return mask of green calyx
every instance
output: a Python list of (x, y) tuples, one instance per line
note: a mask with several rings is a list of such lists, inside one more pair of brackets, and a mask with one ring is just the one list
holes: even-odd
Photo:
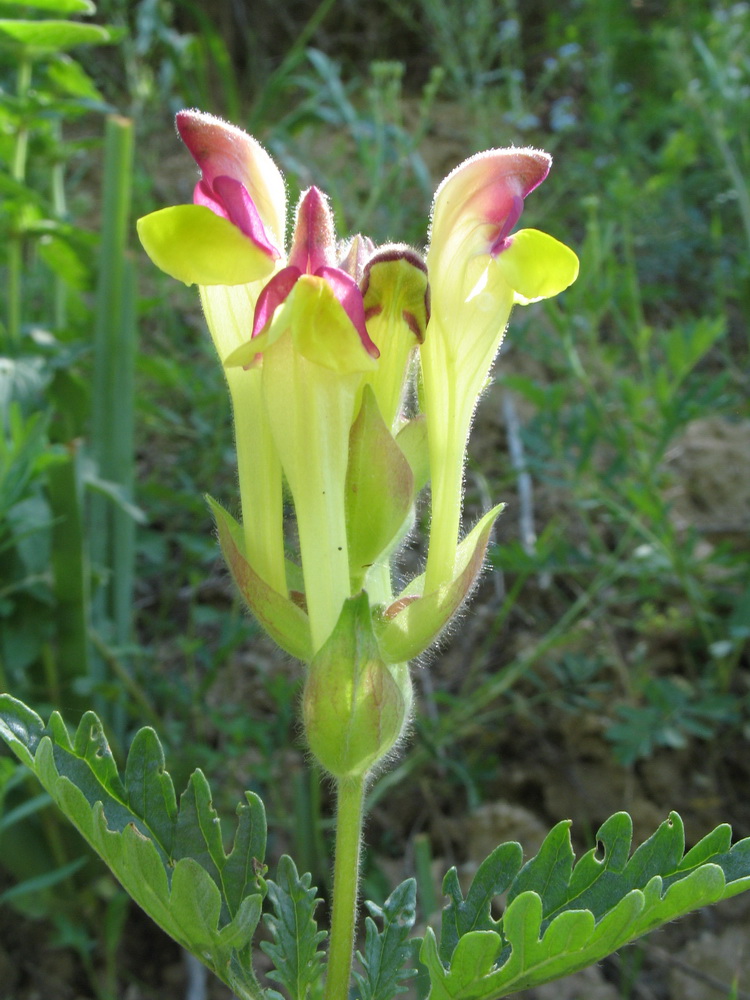
[(305, 734), (311, 751), (319, 762), (330, 774), (339, 779), (365, 776), (397, 743), (408, 719), (412, 701), (411, 682), (406, 668), (390, 667), (381, 659), (372, 629), (370, 609), (367, 594), (363, 592), (345, 602), (334, 631), (311, 661), (303, 696), (303, 713)]

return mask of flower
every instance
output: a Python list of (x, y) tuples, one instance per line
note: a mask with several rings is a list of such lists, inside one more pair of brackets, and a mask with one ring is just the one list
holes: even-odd
[[(461, 606), (477, 580), (499, 506), (493, 508), (459, 541), (465, 447), (474, 409), (503, 336), (512, 306), (556, 294), (575, 279), (578, 264), (571, 250), (537, 230), (514, 231), (526, 197), (547, 175), (551, 158), (536, 149), (493, 150), (466, 160), (443, 181), (435, 195), (426, 263), (413, 248), (396, 243), (378, 248), (359, 235), (344, 245), (337, 244), (329, 200), (316, 186), (303, 192), (296, 210), (289, 250), (285, 253), (286, 201), (283, 177), (266, 151), (242, 130), (195, 110), (177, 115), (178, 131), (201, 171), (191, 204), (162, 209), (138, 221), (139, 236), (156, 265), (185, 283), (198, 285), (206, 319), (227, 378), (233, 404), (243, 525), (211, 500), (222, 549), (239, 588), (262, 625), (283, 649), (308, 663), (303, 709), (309, 745), (323, 765), (338, 778), (365, 774), (400, 738), (413, 701), (407, 662), (429, 647)], [(415, 522), (415, 495), (430, 480), (432, 515), (426, 570), (394, 594), (391, 560)], [(299, 565), (286, 554), (282, 484), (291, 492), (299, 546)], [(422, 368), (417, 392), (414, 357)]]
[[(339, 251), (327, 197), (314, 186), (303, 194), (297, 208), (289, 255), (283, 252), (286, 206), (283, 178), (272, 160), (253, 137), (213, 116), (189, 110), (177, 115), (178, 132), (201, 170), (192, 204), (164, 209), (139, 220), (138, 232), (145, 249), (159, 267), (188, 284), (198, 283), (207, 320), (228, 380), (234, 408), (245, 544), (238, 548), (236, 531), (224, 530), (223, 539), (233, 547), (229, 561), (245, 582), (247, 598), (286, 648), (300, 648), (280, 620), (298, 621), (294, 614), (285, 615), (267, 587), (283, 598), (302, 600), (309, 621), (311, 650), (317, 651), (330, 635), (351, 592), (351, 578), (361, 579), (362, 544), (350, 554), (346, 485), (350, 435), (368, 383), (387, 412), (388, 427), (396, 424), (410, 355), (426, 325), (426, 272), (420, 257), (407, 247), (376, 248), (361, 236)], [(301, 553), (303, 588), (284, 554), (281, 486), (283, 477), (293, 496)], [(381, 572), (380, 600), (392, 597)], [(385, 545), (391, 540), (372, 530), (366, 534)]]
[(479, 153), (460, 164), (438, 187), (433, 203), (430, 241), (426, 259), (432, 294), (432, 315), (420, 353), (428, 434), (432, 490), (432, 518), (425, 587), (431, 589), (454, 577), (457, 538), (460, 520), (465, 449), (473, 414), (503, 337), (513, 304), (526, 304), (558, 294), (574, 281), (578, 272), (578, 259), (570, 249), (546, 234), (530, 229), (512, 232), (522, 212), (524, 200), (547, 176), (552, 159), (541, 150), (510, 148)]
[[(252, 136), (214, 116), (195, 111), (181, 111), (176, 120), (178, 132), (202, 172), (194, 192), (194, 204), (171, 207), (150, 214), (138, 221), (138, 234), (147, 253), (159, 268), (187, 284), (197, 284), (209, 329), (221, 363), (246, 340), (257, 298), (268, 279), (279, 268), (286, 223), (286, 193), (283, 177), (270, 156)], [(247, 516), (243, 519), (244, 551), (262, 582), (287, 597), (283, 526), (282, 473), (280, 462), (264, 412), (259, 372), (225, 371), (233, 405), (241, 503)]]
[(314, 186), (302, 194), (298, 207), (292, 247), (287, 265), (275, 273), (260, 292), (255, 306), (251, 338), (224, 360), (227, 367), (253, 365), (256, 358), (289, 329), (298, 352), (319, 365), (341, 373), (369, 371), (381, 353), (367, 332), (363, 296), (356, 281), (344, 270), (336, 265), (336, 249), (332, 215), (326, 196)]

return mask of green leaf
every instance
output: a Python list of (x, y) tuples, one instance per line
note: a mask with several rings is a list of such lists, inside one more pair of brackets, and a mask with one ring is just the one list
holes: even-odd
[(77, 871), (86, 865), (88, 858), (84, 856), (76, 859), (58, 868), (53, 869), (38, 876), (29, 878), (0, 893), (0, 905), (5, 904), (32, 894), (38, 893), (61, 883), (68, 879)]
[(0, 19), (0, 46), (26, 49), (35, 54), (64, 51), (81, 44), (106, 44), (112, 42), (116, 36), (106, 28), (101, 26), (60, 20), (45, 20), (41, 21)]
[(461, 937), (472, 931), (498, 928), (498, 922), (493, 919), (490, 912), (493, 899), (508, 888), (522, 865), (522, 849), (519, 843), (510, 842), (498, 846), (480, 866), (475, 875), (465, 901), (462, 894), (456, 869), (450, 869), (443, 882), (443, 892), (451, 899), (442, 914), (440, 955), (444, 962), (448, 962)]
[[(432, 998), (460, 1000), (493, 1000), (555, 979), (591, 965), (648, 931), (688, 912), (750, 888), (750, 837), (731, 847), (731, 829), (726, 825), (720, 826), (684, 855), (684, 826), (675, 812), (630, 857), (632, 822), (626, 813), (617, 813), (604, 823), (597, 835), (598, 847), (586, 853), (575, 866), (567, 821), (554, 826), (537, 855), (513, 875), (518, 863), (518, 845), (501, 845), (480, 868), (482, 885), (472, 886), (464, 903), (454, 875), (448, 874), (444, 888), (451, 899), (444, 914), (443, 933), (448, 939), (439, 946), (430, 927), (426, 932), (420, 956), (430, 973)], [(489, 911), (494, 877), (500, 892), (511, 876), (503, 919), (494, 922)], [(501, 861), (503, 848), (509, 853)]]
[(37, 10), (41, 10), (60, 15), (68, 15), (75, 14), (90, 15), (96, 13), (96, 6), (89, 0), (2, 0), (2, 6), (6, 8), (12, 6), (31, 8)]
[(67, 55), (60, 53), (46, 66), (46, 76), (58, 93), (81, 99), (90, 102), (104, 104), (104, 98), (94, 82), (79, 63)]
[(725, 335), (727, 328), (726, 318), (722, 316), (715, 317), (702, 317), (690, 323), (683, 323), (663, 333), (662, 343), (668, 366), (669, 389), (673, 392), (681, 384), (692, 369), (710, 349), (718, 339)]
[(626, 765), (652, 753), (656, 746), (685, 747), (689, 735), (704, 739), (711, 738), (719, 726), (737, 720), (737, 702), (735, 697), (718, 693), (707, 685), (693, 686), (683, 679), (649, 678), (641, 689), (642, 704), (617, 706), (616, 713), (620, 720), (607, 728), (606, 737), (614, 744), (616, 758)]
[(515, 896), (528, 889), (534, 890), (540, 886), (545, 887), (541, 895), (549, 911), (557, 909), (567, 899), (569, 883), (574, 861), (574, 856), (569, 833), (571, 822), (566, 820), (557, 824), (546, 837), (537, 855), (527, 863), (514, 879), (507, 901), (509, 904)]
[(263, 916), (273, 938), (272, 942), (261, 942), (261, 948), (274, 961), (275, 969), (267, 976), (283, 985), (292, 1000), (305, 1000), (311, 992), (314, 997), (322, 971), (323, 954), (317, 946), (326, 938), (326, 931), (318, 931), (314, 913), (321, 900), (316, 897), (317, 888), (310, 886), (312, 876), (308, 873), (300, 877), (291, 858), (285, 855), (279, 861), (276, 882), (268, 880), (268, 895), (273, 912)]
[[(50, 797), (45, 793), (40, 794), (24, 800), (20, 805), (0, 816), (0, 834), (14, 824), (26, 818), (47, 807), (51, 801)], [(2, 812), (2, 805), (0, 802), (0, 812)]]
[[(357, 952), (357, 956), (365, 971), (364, 975), (355, 971), (354, 977), (359, 987), (359, 1000), (389, 1000), (407, 990), (402, 981), (413, 976), (416, 970), (405, 966), (413, 954), (415, 942), (409, 940), (409, 933), (414, 924), (416, 915), (416, 880), (408, 879), (399, 885), (386, 900), (382, 908), (367, 900), (366, 905), (371, 915), (366, 918), (366, 932), (364, 954)], [(379, 931), (373, 917), (382, 921), (382, 931)]]
[(173, 845), (175, 821), (178, 812), (174, 788), (171, 778), (165, 770), (163, 752), (156, 733), (151, 728), (143, 728), (137, 733), (132, 742), (126, 763), (125, 778), (129, 806), (135, 815), (148, 816), (150, 825), (159, 843), (163, 844), (167, 855), (171, 854)]
[(60, 716), (55, 712), (46, 725), (29, 707), (7, 695), (0, 695), (0, 734), (19, 759), (33, 771), (61, 810), (105, 861), (131, 896), (165, 931), (207, 965), (242, 998), (261, 998), (261, 991), (252, 971), (248, 945), (259, 921), (265, 886), (261, 877), (265, 847), (265, 815), (261, 799), (249, 792), (238, 809), (239, 821), (232, 851), (227, 855), (223, 850), (218, 816), (212, 806), (209, 785), (200, 770), (193, 773), (178, 806), (171, 778), (165, 769), (163, 750), (154, 730), (142, 728), (133, 740), (123, 777), (119, 773), (99, 720), (91, 711), (85, 714), (72, 740)]

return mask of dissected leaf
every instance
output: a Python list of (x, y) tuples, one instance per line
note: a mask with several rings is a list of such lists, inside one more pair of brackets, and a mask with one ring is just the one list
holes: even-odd
[(163, 845), (168, 857), (172, 852), (177, 805), (173, 783), (165, 768), (163, 752), (156, 733), (151, 728), (143, 728), (137, 733), (132, 742), (126, 763), (125, 778), (129, 806), (136, 815), (149, 816), (149, 823), (157, 841)]
[(208, 966), (242, 998), (260, 998), (262, 994), (251, 968), (249, 943), (259, 921), (265, 885), (261, 877), (265, 847), (265, 815), (261, 799), (249, 792), (238, 809), (239, 821), (233, 847), (226, 855), (208, 784), (201, 771), (194, 772), (178, 805), (159, 740), (153, 729), (142, 729), (134, 738), (122, 778), (119, 773), (99, 720), (92, 711), (85, 714), (72, 740), (60, 716), (55, 712), (46, 725), (31, 709), (7, 695), (0, 695), (0, 735), (23, 763), (33, 770), (49, 794), (111, 869), (133, 898), (163, 929)]
[(440, 954), (443, 961), (448, 963), (461, 937), (472, 931), (481, 930), (495, 930), (499, 923), (493, 919), (490, 912), (493, 899), (508, 888), (522, 865), (522, 849), (519, 843), (510, 842), (498, 846), (480, 866), (475, 875), (465, 901), (460, 886), (456, 869), (450, 869), (443, 882), (443, 892), (451, 898), (442, 915)]
[(314, 913), (321, 900), (316, 897), (317, 888), (311, 885), (310, 873), (299, 876), (293, 860), (284, 854), (279, 862), (276, 882), (268, 880), (268, 897), (274, 911), (263, 916), (273, 938), (272, 942), (261, 942), (261, 948), (274, 961), (275, 969), (267, 975), (284, 986), (291, 1000), (305, 1000), (311, 992), (315, 995), (315, 988), (321, 977), (323, 955), (318, 946), (326, 938), (326, 931), (318, 931)]
[(528, 862), (515, 878), (507, 900), (509, 904), (515, 896), (526, 890), (544, 886), (543, 899), (549, 911), (555, 910), (567, 899), (569, 883), (574, 861), (574, 855), (569, 833), (571, 821), (562, 821), (555, 826), (546, 837), (537, 855)]
[[(413, 976), (416, 970), (406, 965), (414, 951), (414, 942), (409, 940), (409, 933), (414, 924), (416, 913), (416, 880), (408, 879), (399, 885), (391, 894), (381, 908), (370, 901), (366, 903), (371, 915), (366, 918), (366, 931), (364, 954), (356, 953), (364, 969), (364, 975), (355, 971), (354, 976), (359, 987), (359, 1000), (390, 1000), (398, 994), (407, 991), (402, 981)], [(382, 921), (382, 929), (380, 932), (373, 917)]]
[[(750, 888), (750, 837), (731, 847), (731, 829), (723, 824), (684, 855), (684, 826), (675, 812), (631, 855), (632, 821), (625, 812), (608, 818), (597, 834), (598, 847), (585, 854), (575, 866), (567, 821), (557, 825), (546, 838), (539, 853), (514, 875), (511, 868), (519, 862), (517, 845), (501, 845), (480, 868), (481, 885), (471, 887), (464, 903), (454, 875), (449, 874), (443, 887), (451, 899), (444, 913), (443, 932), (448, 938), (438, 946), (434, 933), (428, 927), (420, 956), (430, 973), (432, 998), (460, 1000), (493, 1000), (559, 978), (592, 964), (654, 928), (688, 912)], [(497, 879), (498, 892), (508, 885), (507, 907), (501, 920), (493, 921), (489, 909), (493, 876)], [(503, 849), (508, 850), (504, 865), (501, 860)]]

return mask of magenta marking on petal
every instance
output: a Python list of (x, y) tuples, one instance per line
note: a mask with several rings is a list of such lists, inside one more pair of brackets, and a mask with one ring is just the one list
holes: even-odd
[(411, 311), (404, 309), (402, 312), (402, 318), (407, 326), (414, 335), (418, 343), (424, 343), (425, 333), (423, 329), (421, 328), (417, 319)]
[(501, 222), (500, 227), (492, 243), (489, 251), (491, 256), (495, 257), (510, 245), (509, 234), (518, 221), (522, 213), (524, 205), (524, 199), (519, 195), (514, 195), (504, 220)]
[(213, 190), (226, 208), (230, 221), (246, 235), (258, 247), (272, 259), (277, 259), (280, 255), (278, 250), (269, 239), (255, 205), (245, 186), (239, 181), (227, 176), (216, 177), (213, 183)]
[(227, 209), (223, 203), (214, 192), (209, 184), (202, 179), (195, 185), (193, 197), (194, 204), (207, 207), (218, 216), (229, 219), (229, 214)]
[(362, 344), (369, 355), (375, 359), (379, 358), (380, 352), (377, 346), (370, 338), (366, 328), (365, 313), (362, 294), (356, 282), (345, 272), (338, 268), (329, 266), (324, 266), (317, 269), (315, 274), (325, 279), (333, 290), (336, 297), (341, 304), (358, 333)]
[(288, 266), (275, 274), (263, 288), (258, 298), (255, 309), (253, 327), (251, 336), (255, 337), (261, 333), (270, 322), (274, 312), (285, 300), (301, 275), (299, 268), (292, 266)]

